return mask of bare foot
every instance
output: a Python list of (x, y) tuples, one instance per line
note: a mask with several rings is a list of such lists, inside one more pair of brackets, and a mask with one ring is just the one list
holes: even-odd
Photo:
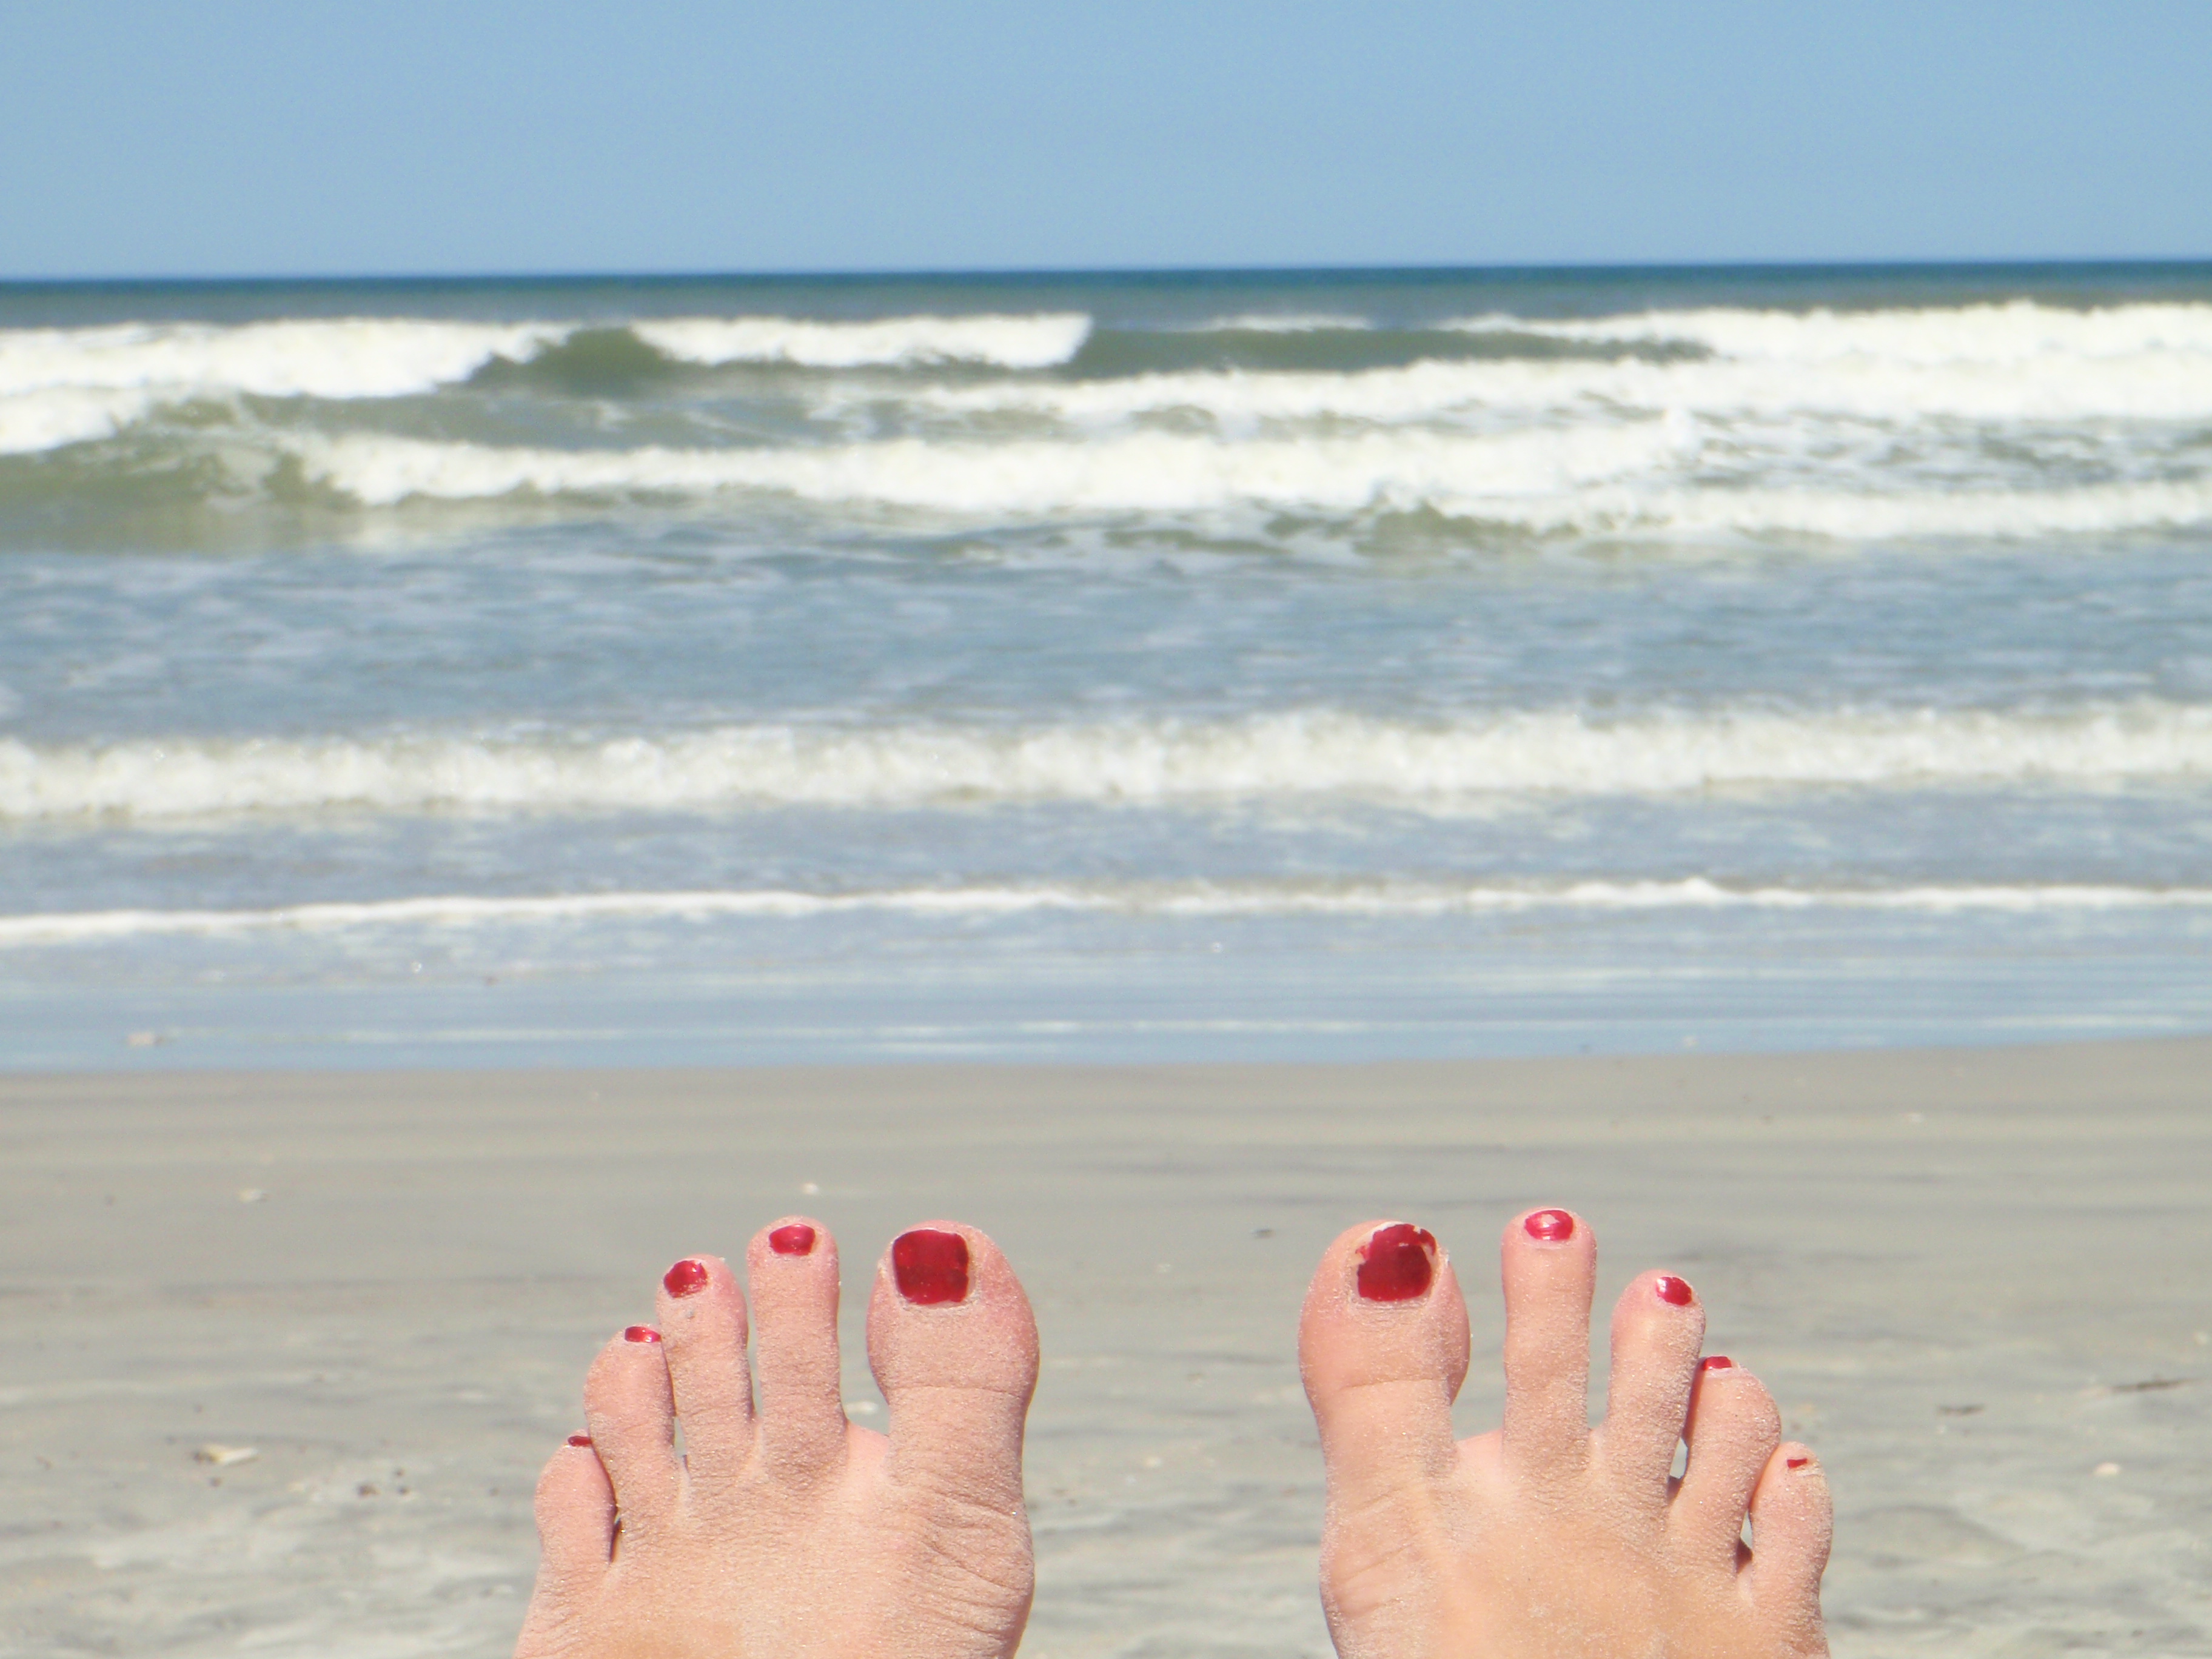
[[(1328, 1250), (1309, 1293), (1301, 1325), (1301, 1364), (1320, 1429), (1328, 1491), (1321, 1589), (1333, 1638), (1343, 1659), (1793, 1659), (1826, 1654), (1818, 1593), (1831, 1539), (1831, 1501), (1820, 1468), (1802, 1446), (1781, 1442), (1778, 1412), (1756, 1377), (1720, 1357), (1699, 1361), (1705, 1315), (1685, 1279), (1649, 1272), (1629, 1285), (1613, 1316), (1613, 1376), (1603, 1425), (1589, 1428), (1586, 1398), (1595, 1244), (1586, 1224), (1564, 1211), (1538, 1211), (1509, 1224), (1504, 1239), (1505, 1408), (1501, 1430), (1455, 1444), (1449, 1412), (1469, 1365), (1468, 1319), (1451, 1267), (1431, 1236), (1406, 1224), (1374, 1224), (1346, 1232)], [(1669, 1476), (1679, 1443), (1687, 1441), (1689, 1461), (1679, 1482)]]
[(746, 1260), (759, 1335), (753, 1376), (747, 1373), (747, 1304), (726, 1263), (708, 1256), (678, 1261), (664, 1280), (657, 1328), (632, 1327), (600, 1352), (585, 1383), (589, 1437), (576, 1437), (545, 1466), (536, 1504), (544, 1553), (517, 1659), (1000, 1659), (1014, 1652), (1030, 1610), (1034, 1571), (1020, 1472), (1024, 1422), (1038, 1369), (1036, 1328), (1022, 1288), (998, 1249), (978, 1231), (941, 1222), (902, 1235), (878, 1265), (867, 1319), (870, 1361), (890, 1407), (889, 1437), (848, 1424), (840, 1394), (837, 1249), (820, 1224), (793, 1218), (754, 1237)]

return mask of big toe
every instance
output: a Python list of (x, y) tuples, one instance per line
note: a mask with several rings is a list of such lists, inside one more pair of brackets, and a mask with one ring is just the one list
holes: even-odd
[(1449, 1410), (1468, 1369), (1469, 1331), (1465, 1305), (1448, 1258), (1429, 1232), (1407, 1223), (1368, 1223), (1341, 1234), (1325, 1253), (1305, 1299), (1300, 1326), (1300, 1367), (1319, 1429), (1333, 1503), (1358, 1505), (1370, 1495), (1407, 1480), (1441, 1476), (1455, 1456)]
[(1037, 1334), (1029, 1302), (1009, 1263), (986, 1234), (959, 1224), (934, 1221), (899, 1236), (879, 1263), (868, 1313), (868, 1346), (872, 1367), (890, 1407), (890, 1473), (898, 1483), (1012, 1516), (1022, 1510), (1021, 1459), (1024, 1426), (1038, 1369)]

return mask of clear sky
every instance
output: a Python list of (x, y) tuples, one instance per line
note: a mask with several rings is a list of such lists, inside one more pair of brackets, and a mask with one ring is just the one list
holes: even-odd
[(2212, 0), (794, 0), (784, 5), (560, 0), (13, 0), (0, 27), (0, 276), (793, 270), (2212, 256)]

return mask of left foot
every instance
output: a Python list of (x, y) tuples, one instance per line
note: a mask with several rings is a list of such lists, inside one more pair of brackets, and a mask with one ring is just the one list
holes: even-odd
[[(1371, 1224), (1343, 1235), (1328, 1252), (1309, 1293), (1301, 1328), (1301, 1365), (1319, 1426), (1328, 1487), (1321, 1589), (1332, 1635), (1342, 1659), (1814, 1659), (1826, 1653), (1818, 1593), (1829, 1541), (1829, 1494), (1809, 1450), (1781, 1440), (1778, 1413), (1757, 1378), (1723, 1357), (1699, 1358), (1705, 1314), (1686, 1279), (1649, 1272), (1632, 1281), (1613, 1311), (1611, 1384), (1604, 1423), (1589, 1427), (1585, 1395), (1595, 1250), (1587, 1224), (1567, 1212), (1546, 1209), (1515, 1219), (1504, 1238), (1505, 1404), (1503, 1429), (1455, 1444), (1449, 1411), (1469, 1364), (1468, 1317), (1449, 1262), (1431, 1236), (1407, 1224)], [(1688, 1463), (1679, 1481), (1669, 1472), (1685, 1441)]]
[(1024, 1421), (1038, 1369), (1036, 1327), (1020, 1284), (995, 1246), (979, 1231), (940, 1222), (902, 1236), (878, 1265), (867, 1320), (870, 1361), (890, 1409), (888, 1437), (848, 1424), (841, 1401), (836, 1246), (820, 1224), (794, 1218), (757, 1234), (746, 1258), (759, 1331), (753, 1375), (746, 1368), (747, 1304), (726, 1264), (708, 1256), (678, 1261), (664, 1279), (656, 1328), (632, 1327), (601, 1351), (585, 1384), (589, 1437), (577, 1436), (547, 1464), (538, 1492), (543, 1562), (517, 1652), (520, 1659), (1002, 1659), (1014, 1652), (1030, 1608), (1034, 1571), (1020, 1471)]

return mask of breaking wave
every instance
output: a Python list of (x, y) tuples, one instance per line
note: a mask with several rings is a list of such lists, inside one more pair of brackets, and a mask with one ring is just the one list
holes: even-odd
[(1701, 449), (1698, 434), (1684, 422), (1647, 422), (1481, 435), (1419, 432), (1243, 441), (1142, 431), (1088, 441), (934, 442), (915, 437), (844, 446), (706, 449), (549, 450), (361, 436), (294, 444), (305, 476), (368, 507), (391, 507), (412, 499), (476, 501), (526, 493), (544, 497), (704, 496), (734, 491), (771, 492), (819, 504), (879, 506), (985, 519), (1001, 514), (1201, 514), (1243, 507), (1337, 514), (1421, 510), (1532, 531), (1596, 533), (1791, 533), (1844, 538), (2011, 538), (2198, 526), (2212, 521), (2212, 478), (1944, 493), (1699, 485), (1688, 477)]
[(1080, 350), (1092, 327), (1088, 315), (1046, 313), (1031, 315), (915, 316), (871, 321), (821, 321), (773, 317), (670, 319), (633, 323), (630, 332), (669, 358), (691, 363), (776, 362), (827, 368), (969, 362), (1012, 369), (1036, 369), (1066, 363)]
[(1814, 363), (1856, 356), (1922, 367), (1945, 364), (2021, 364), (2060, 359), (2108, 361), (2165, 354), (2202, 359), (2212, 356), (2212, 303), (2140, 303), (2079, 308), (2022, 301), (1938, 307), (1794, 311), (1710, 307), (1562, 320), (1496, 316), (1467, 319), (1450, 325), (1469, 332), (1522, 333), (1582, 342), (1692, 344), (1734, 358)]
[(0, 398), (63, 389), (151, 392), (171, 397), (225, 393), (341, 399), (385, 398), (421, 392), (469, 378), (496, 357), (526, 359), (571, 333), (568, 325), (480, 323), (417, 319), (275, 319), (228, 326), (195, 323), (142, 323), (71, 330), (0, 330)]
[(1425, 725), (1321, 709), (1216, 722), (1165, 720), (1000, 728), (947, 726), (849, 729), (764, 725), (615, 738), (393, 736), (373, 739), (143, 739), (101, 744), (39, 746), (0, 740), (0, 822), (105, 816), (153, 822), (204, 815), (317, 811), (759, 810), (790, 806), (877, 809), (1048, 803), (1155, 805), (1286, 805), (1326, 798), (1418, 810), (1448, 810), (1454, 802), (1511, 795), (1670, 795), (1716, 788), (2084, 788), (2212, 778), (2212, 708), (2145, 702), (2045, 715), (1978, 711), (1789, 714), (1750, 710), (1662, 714), (1601, 721), (1576, 712), (1520, 712)]
[(2212, 889), (2053, 884), (1921, 885), (1890, 888), (1729, 886), (1692, 877), (1686, 879), (1511, 884), (1184, 883), (902, 888), (839, 893), (775, 890), (619, 892), (538, 896), (440, 896), (355, 902), (319, 902), (242, 910), (116, 910), (0, 915), (0, 948), (82, 944), (164, 936), (214, 937), (283, 932), (311, 933), (393, 927), (464, 927), (484, 925), (627, 920), (795, 919), (865, 912), (970, 917), (1045, 912), (1087, 912), (1173, 918), (1326, 915), (1411, 918), (1550, 909), (1621, 912), (1736, 909), (1795, 911), (1832, 909), (1953, 915), (1978, 912), (2012, 915), (2212, 908)]

